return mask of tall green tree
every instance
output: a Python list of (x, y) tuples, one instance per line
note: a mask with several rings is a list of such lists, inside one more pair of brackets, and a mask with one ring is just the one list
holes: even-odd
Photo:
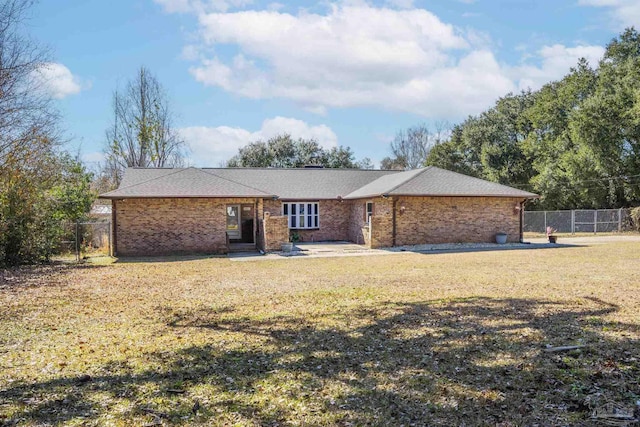
[(350, 148), (340, 146), (327, 149), (321, 147), (315, 139), (300, 139), (295, 140), (288, 134), (284, 134), (273, 137), (266, 141), (257, 141), (240, 148), (238, 153), (227, 162), (227, 167), (262, 167), (295, 168), (304, 167), (308, 165), (313, 165), (331, 168), (357, 168), (361, 166), (370, 166), (370, 161), (362, 163), (354, 161), (354, 155)]
[(582, 208), (614, 208), (640, 204), (640, 34), (630, 27), (608, 44), (603, 60), (594, 69), (582, 58), (563, 79), (548, 83), (536, 92), (526, 92), (501, 98), (490, 109), (455, 126), (448, 141), (438, 144), (431, 149), (426, 163), (443, 167), (538, 193), (542, 197), (534, 203), (536, 208), (555, 209)]
[(542, 87), (535, 95), (534, 103), (526, 113), (534, 128), (525, 144), (525, 151), (532, 162), (534, 174), (531, 178), (528, 190), (541, 194), (541, 200), (536, 204), (547, 209), (594, 207), (599, 205), (598, 198), (594, 193), (593, 189), (583, 186), (582, 182), (591, 182), (601, 176), (594, 170), (591, 152), (577, 139), (571, 129), (571, 124), (579, 113), (583, 103), (593, 95), (597, 78), (596, 72), (582, 58), (574, 69), (560, 81), (552, 82)]
[(581, 107), (573, 117), (570, 127), (573, 135), (583, 146), (599, 180), (591, 185), (599, 190), (600, 198), (597, 204), (618, 207), (640, 203), (640, 191), (637, 178), (640, 173), (640, 34), (634, 29), (628, 29), (608, 45), (603, 59), (600, 64), (594, 93), (582, 103)]
[(533, 96), (531, 92), (523, 92), (517, 95), (509, 94), (498, 100), (495, 106), (478, 116), (471, 117), (453, 128), (450, 140), (436, 145), (431, 151), (425, 163), (442, 167), (504, 184), (527, 183), (532, 174), (531, 164), (522, 146), (532, 130), (531, 124), (524, 113), (533, 104)]

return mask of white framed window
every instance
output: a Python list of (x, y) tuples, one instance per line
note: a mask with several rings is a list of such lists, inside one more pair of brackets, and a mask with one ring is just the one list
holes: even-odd
[(366, 224), (370, 224), (371, 216), (373, 215), (374, 209), (373, 202), (366, 202), (365, 205), (365, 222)]
[(283, 215), (288, 216), (288, 224), (290, 229), (315, 229), (319, 228), (319, 202), (284, 202), (282, 206)]

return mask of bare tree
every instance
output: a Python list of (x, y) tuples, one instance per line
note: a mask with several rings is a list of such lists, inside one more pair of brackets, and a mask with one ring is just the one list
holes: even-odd
[(47, 51), (27, 36), (24, 31), (24, 23), (27, 17), (27, 11), (34, 1), (28, 0), (5, 0), (0, 5), (0, 169), (24, 162), (25, 158), (34, 155), (33, 151), (45, 149), (40, 141), (47, 141), (47, 144), (54, 144), (58, 142), (56, 128), (58, 115), (51, 103), (51, 97), (43, 88), (44, 81), (38, 78), (38, 72), (47, 66)]
[(441, 121), (435, 122), (435, 132), (430, 132), (429, 128), (424, 124), (399, 131), (390, 146), (393, 156), (382, 159), (381, 164), (381, 169), (414, 169), (423, 166), (429, 152), (433, 146), (442, 142), (448, 138), (449, 130), (449, 126), (447, 122)]
[(114, 186), (119, 184), (125, 167), (177, 167), (185, 165), (186, 144), (173, 127), (173, 117), (167, 96), (159, 82), (145, 67), (141, 67), (135, 78), (127, 84), (123, 92), (115, 91), (113, 97), (113, 125), (107, 131), (106, 164), (103, 169), (103, 174), (109, 176)]

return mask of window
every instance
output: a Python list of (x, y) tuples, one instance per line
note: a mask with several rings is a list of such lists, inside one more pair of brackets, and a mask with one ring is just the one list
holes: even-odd
[(289, 229), (315, 229), (319, 228), (319, 202), (288, 202), (283, 204), (283, 215), (288, 216)]
[(366, 202), (365, 205), (365, 223), (368, 224), (370, 223), (371, 216), (373, 215), (373, 202)]

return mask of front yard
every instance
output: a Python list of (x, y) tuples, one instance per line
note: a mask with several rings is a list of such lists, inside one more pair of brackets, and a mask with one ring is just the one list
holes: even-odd
[[(0, 271), (0, 425), (260, 425), (265, 426), (288, 425), (443, 425), (597, 425), (603, 422), (589, 419), (596, 409), (603, 416), (618, 406), (617, 424), (640, 397), (640, 242), (625, 242), (570, 248), (430, 255), (411, 253), (382, 256), (232, 262), (223, 258), (170, 259), (163, 262), (122, 262), (108, 266), (56, 266)], [(585, 346), (575, 350), (547, 351), (567, 345)]]

